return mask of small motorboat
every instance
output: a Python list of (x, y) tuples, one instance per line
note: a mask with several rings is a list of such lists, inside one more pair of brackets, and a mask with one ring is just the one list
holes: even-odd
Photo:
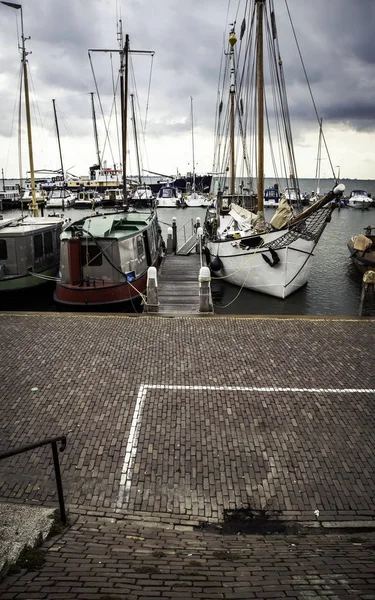
[(353, 208), (362, 209), (362, 210), (367, 209), (372, 205), (372, 199), (370, 195), (364, 190), (353, 190), (350, 194), (348, 202), (348, 206)]

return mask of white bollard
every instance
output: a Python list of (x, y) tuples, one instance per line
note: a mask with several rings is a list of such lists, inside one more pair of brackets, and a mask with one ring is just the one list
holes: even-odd
[(209, 267), (204, 266), (200, 268), (199, 275), (199, 312), (211, 312), (210, 297), (211, 274)]
[(201, 250), (203, 234), (203, 229), (202, 227), (198, 227), (196, 231), (196, 251), (198, 254)]
[(167, 254), (172, 254), (173, 252), (173, 232), (172, 227), (168, 227), (167, 234)]
[(145, 312), (151, 313), (153, 312), (157, 312), (159, 304), (158, 299), (158, 293), (157, 270), (155, 267), (152, 266), (148, 268), (147, 277), (147, 303), (145, 306)]

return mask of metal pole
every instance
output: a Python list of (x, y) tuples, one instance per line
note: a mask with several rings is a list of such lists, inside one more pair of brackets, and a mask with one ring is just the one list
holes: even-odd
[(99, 167), (100, 169), (101, 167), (101, 163), (99, 147), (98, 140), (98, 136), (96, 118), (94, 102), (94, 93), (90, 92), (91, 97), (92, 109), (93, 126), (94, 130), (95, 145), (96, 145), (97, 160)]
[(141, 184), (142, 183), (141, 176), (140, 159), (139, 154), (138, 141), (136, 123), (135, 115), (134, 102), (134, 94), (130, 95), (132, 107), (132, 113), (133, 125), (134, 137), (136, 152), (138, 170), (138, 174), (139, 184)]
[(61, 521), (64, 525), (67, 522), (65, 508), (61, 476), (59, 461), (57, 447), (55, 440), (51, 445), (52, 445), (53, 458), (54, 464), (56, 481), (58, 496), (60, 511), (60, 515)]
[(172, 220), (172, 229), (173, 245), (172, 250), (174, 254), (176, 254), (177, 248), (177, 226), (176, 217), (173, 217)]
[(59, 150), (60, 160), (62, 175), (65, 181), (62, 154), (60, 140), (58, 123), (56, 109), (55, 103), (55, 99), (54, 99), (52, 100), (53, 104), (54, 113), (56, 130), (58, 143)]

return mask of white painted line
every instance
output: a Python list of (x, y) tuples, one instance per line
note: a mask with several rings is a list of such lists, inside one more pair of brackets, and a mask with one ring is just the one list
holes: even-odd
[(139, 434), (140, 432), (142, 412), (147, 391), (147, 386), (141, 385), (139, 389), (128, 440), (121, 475), (117, 503), (117, 508), (125, 508), (128, 503), (133, 471), (134, 463), (137, 451)]
[(247, 391), (270, 392), (299, 392), (322, 393), (363, 393), (368, 394), (375, 393), (375, 389), (335, 388), (305, 388), (283, 387), (264, 387), (230, 386), (199, 386), (177, 385), (161, 385), (145, 384), (143, 387), (147, 389), (158, 389), (181, 390), (196, 390), (231, 391)]
[(121, 475), (117, 503), (117, 509), (127, 510), (132, 482), (133, 469), (138, 447), (138, 442), (141, 424), (143, 409), (146, 397), (147, 391), (152, 389), (169, 390), (206, 390), (210, 391), (271, 392), (293, 392), (329, 394), (353, 394), (357, 393), (364, 394), (375, 394), (375, 389), (337, 388), (305, 388), (283, 387), (264, 387), (242, 386), (210, 386), (147, 384), (141, 384), (139, 390), (135, 407), (125, 454)]

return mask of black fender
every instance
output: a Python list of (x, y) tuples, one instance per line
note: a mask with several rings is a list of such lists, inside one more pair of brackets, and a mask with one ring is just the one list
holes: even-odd
[(220, 271), (223, 267), (223, 265), (221, 260), (218, 255), (210, 262), (209, 266), (211, 271), (216, 272)]

